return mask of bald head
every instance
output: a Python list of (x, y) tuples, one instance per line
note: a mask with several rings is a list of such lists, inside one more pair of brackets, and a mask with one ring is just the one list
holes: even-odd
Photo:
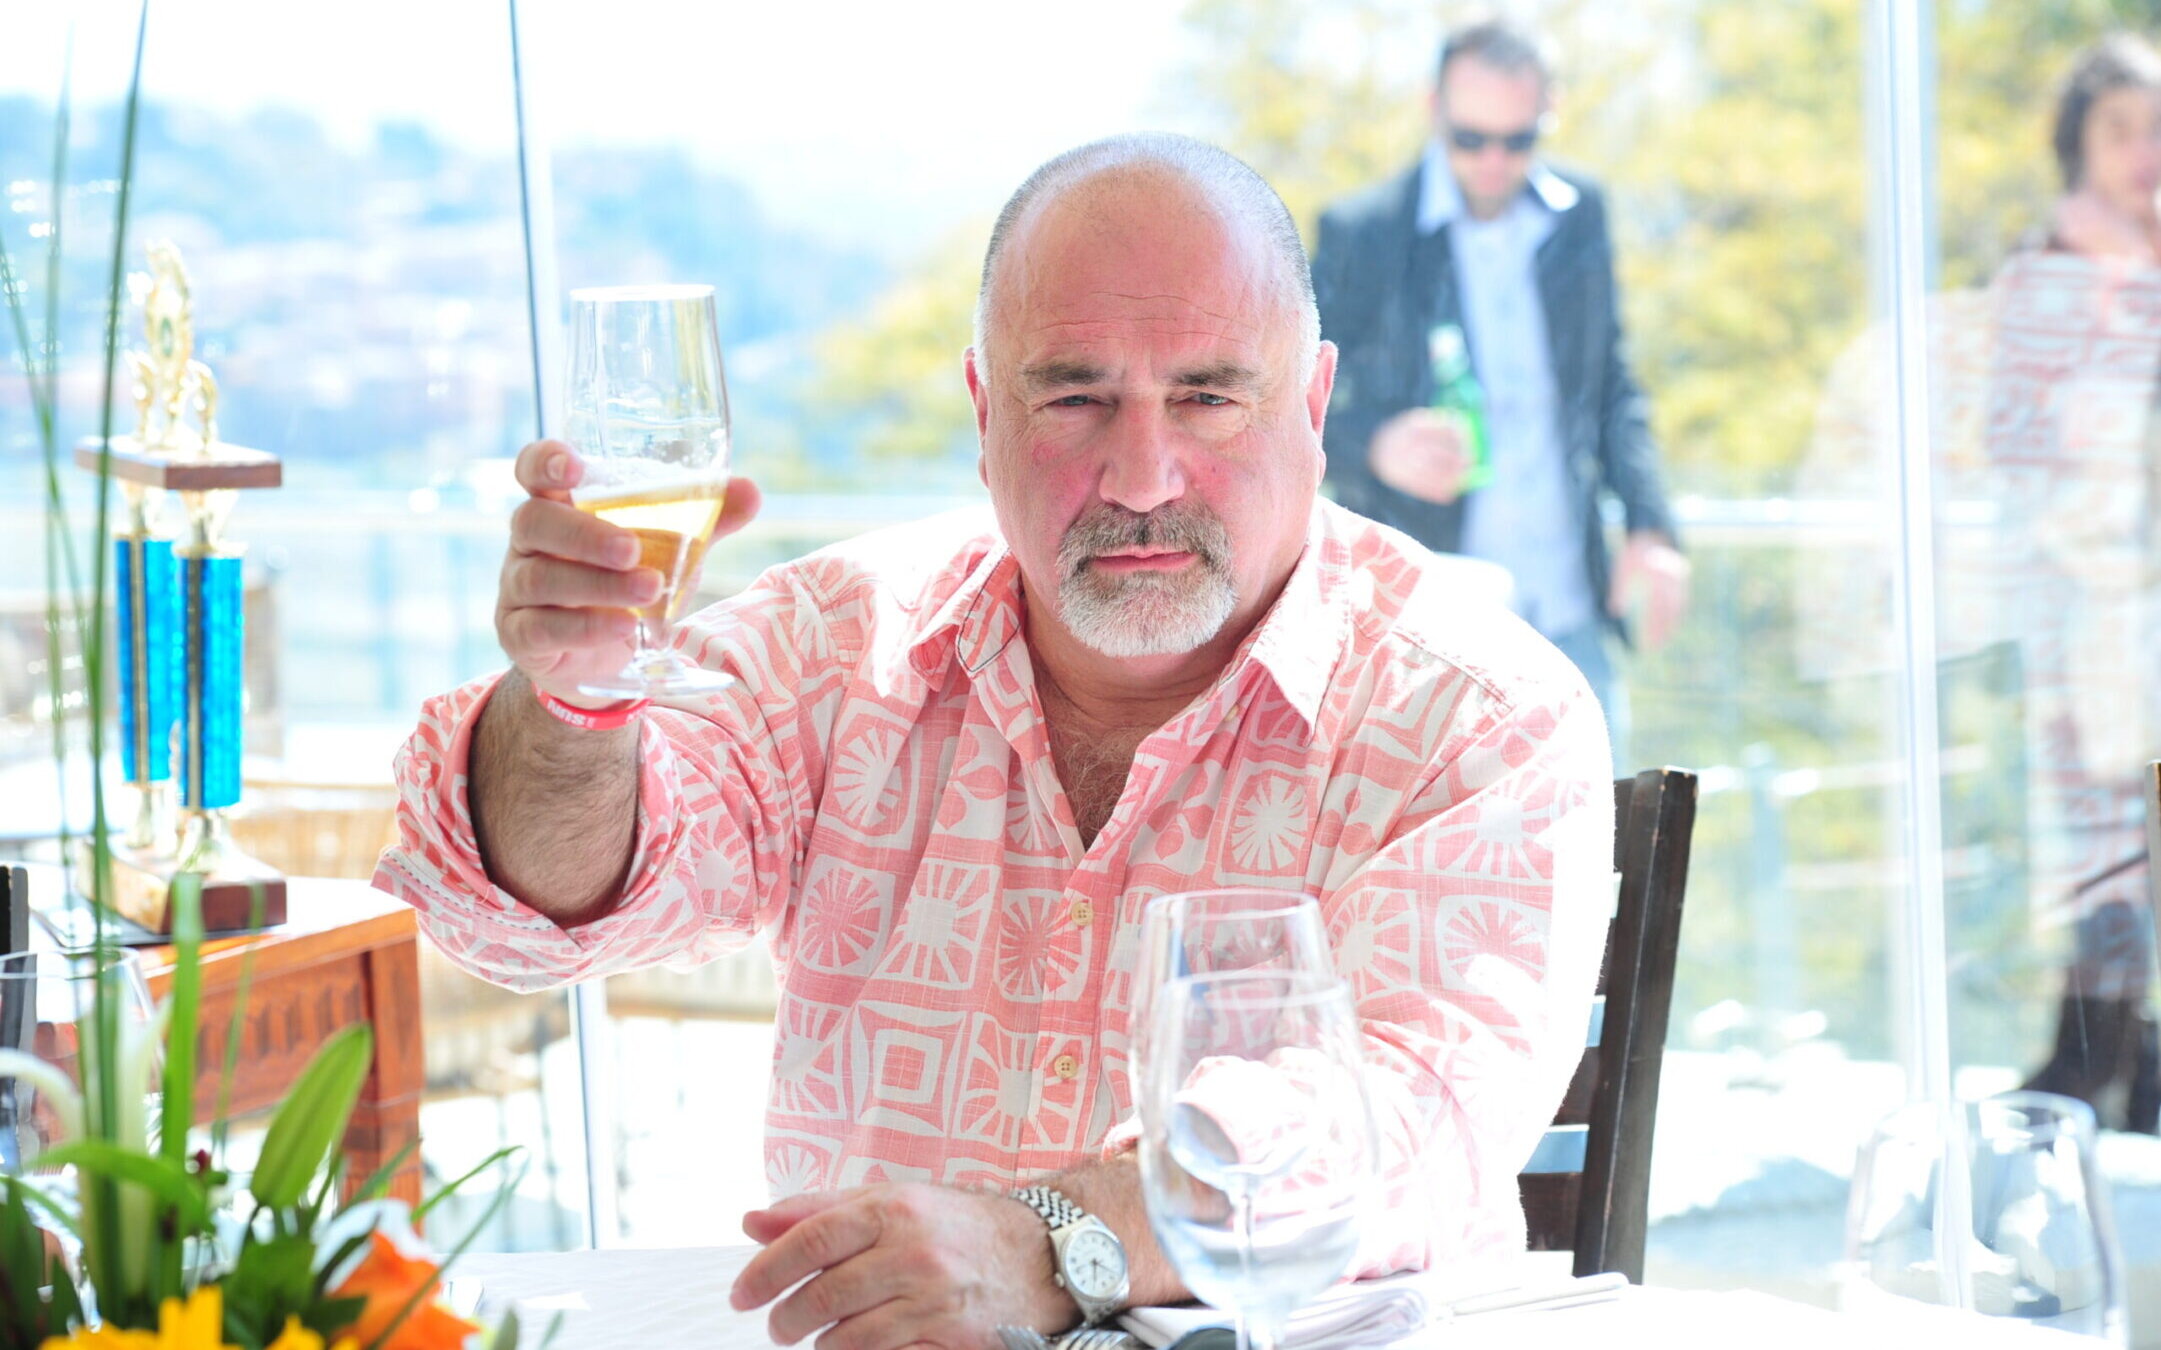
[(987, 362), (998, 319), (1009, 246), (1029, 235), (1030, 227), (1055, 207), (1069, 207), (1095, 217), (1102, 226), (1115, 229), (1136, 211), (1187, 210), (1215, 216), (1229, 245), (1254, 250), (1269, 261), (1287, 321), (1297, 324), (1301, 370), (1310, 370), (1319, 342), (1319, 322), (1306, 252), (1292, 216), (1276, 192), (1251, 167), (1225, 151), (1193, 138), (1161, 133), (1141, 133), (1103, 139), (1066, 152), (1039, 166), (1007, 201), (994, 225), (985, 256), (975, 316), (975, 344), (979, 362)]

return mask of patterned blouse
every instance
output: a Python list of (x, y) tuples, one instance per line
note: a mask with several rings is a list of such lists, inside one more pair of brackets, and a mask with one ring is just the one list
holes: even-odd
[(1549, 1122), (1580, 1054), (1611, 901), (1611, 768), (1602, 714), (1572, 665), (1507, 612), (1453, 594), (1446, 564), (1403, 536), (1322, 501), (1287, 587), (1208, 690), (1141, 744), (1114, 815), (1086, 848), (1056, 774), (1023, 630), (1022, 577), (985, 511), (874, 533), (778, 567), (681, 627), (678, 645), (741, 679), (709, 705), (655, 710), (642, 719), (639, 817), (630, 881), (616, 911), (567, 931), (491, 884), (477, 854), (467, 798), (468, 739), (494, 678), (431, 700), (399, 761), (401, 842), (384, 856), (375, 882), (415, 905), (425, 930), (452, 960), (493, 981), (528, 991), (662, 962), (687, 968), (766, 935), (780, 982), (764, 1163), (775, 1194), (899, 1179), (1000, 1187), (1095, 1156), (1134, 1110), (1127, 1024), (1143, 903), (1156, 895), (1207, 886), (1254, 885), (1315, 894), (1361, 1019), (1385, 1178), (1359, 1260), (1366, 1273), (1523, 1244), (1516, 1175)]

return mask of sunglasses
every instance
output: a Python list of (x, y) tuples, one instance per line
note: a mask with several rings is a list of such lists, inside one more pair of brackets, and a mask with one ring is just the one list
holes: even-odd
[(1536, 126), (1511, 133), (1492, 133), (1463, 128), (1450, 128), (1449, 139), (1455, 148), (1466, 153), (1482, 152), (1489, 144), (1498, 142), (1511, 155), (1525, 155), (1534, 148), (1540, 137), (1540, 131)]

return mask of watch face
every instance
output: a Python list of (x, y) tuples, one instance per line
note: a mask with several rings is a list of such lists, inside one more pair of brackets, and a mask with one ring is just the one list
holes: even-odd
[(1091, 1228), (1075, 1234), (1065, 1247), (1064, 1264), (1065, 1279), (1075, 1292), (1091, 1300), (1109, 1299), (1117, 1294), (1126, 1274), (1126, 1261), (1121, 1246), (1110, 1233)]

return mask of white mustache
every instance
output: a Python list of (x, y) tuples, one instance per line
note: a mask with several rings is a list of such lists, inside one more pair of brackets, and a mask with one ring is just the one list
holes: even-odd
[(1205, 507), (1197, 505), (1170, 505), (1142, 514), (1106, 502), (1074, 522), (1061, 542), (1059, 556), (1062, 569), (1070, 576), (1079, 576), (1095, 558), (1110, 553), (1153, 547), (1193, 553), (1207, 570), (1221, 572), (1228, 570), (1229, 536), (1220, 519)]

